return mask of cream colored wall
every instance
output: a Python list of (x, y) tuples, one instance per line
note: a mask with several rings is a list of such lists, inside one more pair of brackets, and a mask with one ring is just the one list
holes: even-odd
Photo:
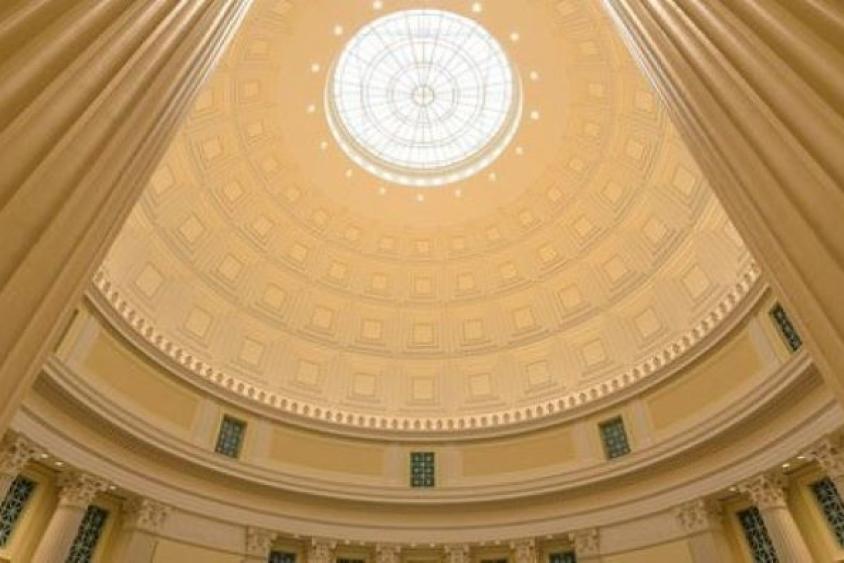
[(242, 555), (227, 553), (198, 546), (178, 542), (166, 539), (161, 539), (157, 545), (151, 563), (185, 563), (189, 562), (218, 563), (241, 563), (242, 559)]
[(597, 424), (616, 415), (623, 417), (633, 450), (666, 440), (712, 416), (755, 385), (785, 359), (784, 348), (766, 315), (771, 303), (770, 297), (732, 334), (704, 357), (670, 380), (637, 397), (589, 416), (509, 438), (487, 439), (449, 444), (416, 444), (349, 438), (298, 428), (258, 416), (198, 390), (167, 373), (142, 357), (124, 340), (114, 334), (93, 311), (82, 309), (58, 353), (62, 362), (127, 412), (166, 432), (178, 441), (186, 440), (206, 450), (213, 450), (217, 428), (224, 413), (247, 421), (248, 428), (241, 461), (290, 474), (315, 473), (326, 479), (351, 479), (405, 486), (407, 479), (407, 453), (418, 448), (438, 452), (438, 485), (442, 487), (502, 482), (557, 474), (564, 469), (603, 462), (603, 453)]
[(637, 550), (626, 553), (615, 554), (602, 557), (602, 563), (694, 563), (690, 549), (686, 540), (682, 540)]

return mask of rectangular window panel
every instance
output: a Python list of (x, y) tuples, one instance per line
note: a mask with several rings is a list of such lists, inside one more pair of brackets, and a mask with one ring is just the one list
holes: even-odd
[(215, 452), (232, 458), (237, 458), (239, 457), (246, 428), (246, 423), (237, 419), (228, 416), (224, 416), (220, 427), (216, 445)]
[(483, 559), (482, 558), (481, 563), (508, 563), (508, 559), (504, 558), (499, 558), (501, 559)]
[(761, 515), (756, 507), (752, 507), (738, 513), (738, 517), (742, 527), (754, 561), (756, 563), (778, 563), (778, 559), (772, 542), (768, 533)]
[(825, 478), (812, 484), (811, 488), (825, 516), (828, 523), (836, 538), (839, 545), (844, 548), (844, 504), (833, 482), (829, 478)]
[(550, 563), (577, 563), (576, 556), (574, 551), (565, 551), (567, 552), (554, 553), (550, 554)]
[(0, 547), (5, 546), (11, 537), (16, 524), (20, 517), (36, 486), (34, 482), (22, 476), (18, 476), (11, 485), (9, 490), (0, 507)]
[(268, 563), (296, 563), (296, 555), (293, 553), (278, 551), (272, 551), (269, 556)]
[(790, 351), (795, 352), (802, 346), (802, 340), (789, 318), (783, 307), (778, 303), (771, 309), (770, 314), (777, 327), (778, 330)]
[(429, 488), (435, 486), (435, 454), (432, 452), (412, 452), (410, 455), (410, 471), (411, 487), (416, 488)]
[(101, 508), (93, 505), (89, 506), (81, 523), (67, 559), (65, 563), (90, 563), (93, 557), (105, 523), (108, 517), (108, 512)]
[(599, 424), (601, 437), (607, 459), (614, 459), (625, 455), (631, 452), (627, 435), (622, 418), (618, 417)]
[(365, 560), (361, 559), (345, 558), (338, 558), (335, 563), (366, 563)]

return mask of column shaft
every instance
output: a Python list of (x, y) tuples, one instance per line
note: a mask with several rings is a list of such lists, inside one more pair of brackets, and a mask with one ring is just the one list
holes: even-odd
[(840, 307), (840, 288), (844, 286), (844, 239), (841, 235), (841, 218), (844, 214), (844, 161), (839, 152), (844, 143), (844, 36), (844, 10), (836, 0), (797, 2), (790, 0), (712, 2), (708, 0), (603, 0), (637, 58), (665, 100), (672, 116), (732, 219), (787, 306), (818, 365), (840, 399), (844, 401), (844, 307)]
[(0, 307), (5, 321), (0, 326), (0, 395), (5, 399), (0, 407), (0, 431), (4, 430), (47, 354), (55, 344), (92, 273), (148, 179), (189, 104), (243, 16), (252, 0), (76, 0), (42, 0), (15, 3), (0, 16), (0, 170), (0, 240), (4, 240), (0, 261)]
[(759, 510), (780, 560), (786, 562), (808, 562), (813, 560), (810, 552), (788, 508), (784, 507), (772, 507)]
[(54, 563), (66, 560), (81, 523), (86, 512), (86, 508), (75, 504), (60, 502), (52, 516), (32, 559), (32, 563)]

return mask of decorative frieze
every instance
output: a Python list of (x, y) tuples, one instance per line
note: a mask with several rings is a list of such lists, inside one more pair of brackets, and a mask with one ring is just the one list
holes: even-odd
[(761, 510), (772, 508), (782, 508), (786, 507), (786, 499), (784, 489), (786, 485), (786, 478), (780, 473), (773, 472), (762, 474), (742, 482), (737, 485), (737, 489), (742, 493), (747, 495), (756, 506)]
[(102, 479), (88, 474), (76, 472), (69, 472), (61, 475), (59, 479), (60, 493), (60, 504), (64, 506), (70, 506), (84, 509), (91, 503), (96, 495), (107, 490), (109, 483)]
[(172, 509), (168, 506), (147, 498), (136, 497), (126, 500), (123, 505), (124, 528), (129, 529), (136, 529), (153, 533), (157, 533), (161, 531)]

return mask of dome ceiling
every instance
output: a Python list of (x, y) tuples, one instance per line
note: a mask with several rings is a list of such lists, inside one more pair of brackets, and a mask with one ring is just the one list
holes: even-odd
[(646, 81), (625, 50), (597, 0), (547, 0), (425, 1), (424, 8), (450, 10), (480, 23), (500, 43), (520, 77), (523, 114), (507, 150), (477, 175), (444, 186), (419, 188), (390, 183), (356, 165), (336, 143), (325, 114), (324, 95), (329, 72), (349, 39), (365, 25), (395, 10), (419, 8), (419, 1), (257, 0), (225, 58), (201, 94), (102, 267), (98, 284), (136, 330), (200, 376), (280, 410), (337, 422), (382, 427), (447, 429), (465, 424), (466, 416), (488, 416), (497, 423), (515, 422), (528, 407), (551, 413), (632, 383), (692, 347), (736, 302), (753, 278), (751, 258)]

